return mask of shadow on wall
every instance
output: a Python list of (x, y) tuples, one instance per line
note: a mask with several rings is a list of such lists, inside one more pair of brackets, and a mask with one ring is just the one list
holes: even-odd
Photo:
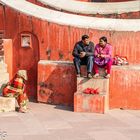
[[(46, 68), (39, 66), (38, 75), (38, 102), (42, 102), (50, 104), (60, 105), (73, 106), (74, 94), (76, 91), (76, 75), (75, 70), (73, 65), (66, 65), (61, 64), (59, 65), (49, 64), (44, 66)], [(58, 108), (57, 105), (56, 108)]]

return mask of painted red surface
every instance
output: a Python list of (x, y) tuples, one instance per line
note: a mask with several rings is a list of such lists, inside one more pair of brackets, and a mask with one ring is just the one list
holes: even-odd
[(88, 95), (80, 92), (76, 92), (74, 95), (74, 112), (89, 112), (100, 113), (104, 113), (105, 111), (105, 96), (103, 95)]
[[(38, 89), (37, 100), (40, 102), (48, 103), (52, 104), (56, 104), (67, 105), (73, 106), (73, 103), (74, 93), (76, 90), (76, 75), (74, 66), (72, 64), (68, 64), (53, 62), (49, 63), (51, 64), (38, 64)], [(48, 62), (47, 60), (46, 62)]]
[(128, 68), (126, 69), (122, 67), (120, 68), (113, 68), (112, 71), (111, 75), (109, 89), (110, 87), (109, 95), (110, 95), (109, 99), (110, 103), (110, 109), (115, 108), (133, 109), (140, 109), (140, 93), (139, 89), (140, 81), (140, 69), (137, 69), (140, 67), (132, 68)]

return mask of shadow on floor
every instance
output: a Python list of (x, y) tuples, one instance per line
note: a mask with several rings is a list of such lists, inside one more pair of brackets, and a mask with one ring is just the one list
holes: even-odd
[(59, 105), (55, 105), (54, 109), (55, 108), (56, 109), (68, 111), (72, 111), (73, 113), (73, 109), (74, 110), (72, 106), (67, 106)]

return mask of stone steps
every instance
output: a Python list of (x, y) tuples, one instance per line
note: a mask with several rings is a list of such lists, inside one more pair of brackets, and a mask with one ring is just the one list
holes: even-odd
[[(109, 108), (109, 79), (104, 79), (105, 71), (104, 69), (99, 69), (99, 71), (100, 77), (97, 79), (92, 78), (90, 79), (86, 78), (87, 71), (85, 66), (81, 66), (81, 72), (84, 77), (77, 78), (77, 91), (74, 95), (74, 111), (77, 112), (88, 112), (101, 113), (105, 113)], [(98, 89), (99, 93), (99, 94), (94, 95), (88, 94), (83, 93), (83, 91), (87, 88), (89, 88)]]
[(106, 95), (105, 94), (93, 95), (89, 94), (85, 94), (82, 92), (76, 92), (74, 96), (74, 112), (88, 112), (101, 113), (105, 113), (106, 109), (105, 104), (106, 101), (105, 100)]
[(82, 91), (87, 88), (92, 88), (96, 89), (99, 88), (99, 92), (103, 92), (104, 93), (108, 92), (109, 88), (108, 90), (109, 86), (109, 79), (102, 79), (104, 78), (100, 79), (92, 79), (94, 78), (90, 79), (86, 78), (82, 77), (83, 78), (77, 78), (77, 91)]
[[(77, 78), (77, 91), (74, 95), (74, 111), (77, 112), (90, 112), (101, 113), (105, 113), (109, 108), (109, 79), (91, 79), (86, 78), (82, 77), (83, 78)], [(94, 95), (88, 94), (83, 93), (83, 92), (86, 88), (90, 88), (97, 89), (98, 87), (99, 91), (99, 94)]]

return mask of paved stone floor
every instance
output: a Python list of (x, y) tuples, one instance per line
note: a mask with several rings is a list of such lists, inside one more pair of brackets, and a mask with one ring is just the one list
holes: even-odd
[(4, 113), (0, 113), (0, 140), (140, 140), (140, 111), (124, 110), (115, 109), (110, 111), (105, 114), (87, 113), (73, 113), (71, 108), (66, 107), (50, 105), (34, 103), (29, 103), (29, 108), (30, 108), (29, 112), (25, 114), (21, 113), (14, 112)]

